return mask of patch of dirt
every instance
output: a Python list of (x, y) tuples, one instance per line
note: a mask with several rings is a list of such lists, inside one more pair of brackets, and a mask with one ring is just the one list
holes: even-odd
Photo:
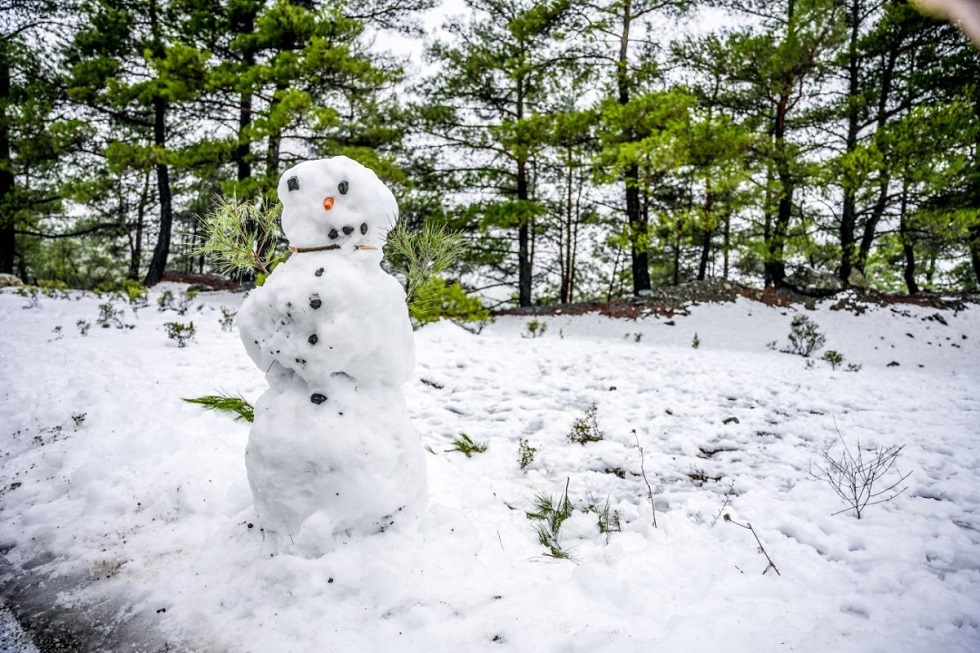
[(676, 315), (687, 315), (690, 307), (698, 304), (733, 302), (740, 296), (769, 306), (787, 307), (800, 306), (813, 309), (819, 301), (832, 301), (831, 310), (845, 310), (860, 315), (870, 306), (916, 305), (957, 312), (966, 308), (968, 304), (980, 305), (980, 293), (924, 293), (917, 295), (888, 294), (875, 290), (851, 288), (827, 297), (819, 298), (802, 294), (789, 288), (751, 288), (731, 282), (712, 280), (654, 289), (646, 296), (620, 298), (605, 302), (589, 302), (517, 308), (494, 311), (492, 315), (576, 315), (595, 313), (617, 318), (635, 319), (650, 316), (670, 318)]
[(235, 291), (240, 287), (240, 283), (217, 275), (190, 273), (181, 273), (173, 271), (168, 271), (163, 276), (162, 281), (186, 283), (199, 290), (226, 290)]

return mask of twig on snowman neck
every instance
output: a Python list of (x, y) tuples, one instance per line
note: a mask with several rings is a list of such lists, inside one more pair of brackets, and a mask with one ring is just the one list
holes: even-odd
[[(293, 253), (301, 253), (325, 251), (341, 250), (340, 246), (336, 244), (305, 248), (292, 246), (288, 246), (288, 250)], [(377, 247), (368, 245), (356, 245), (355, 250), (377, 250)]]
[(304, 248), (302, 247), (288, 246), (288, 250), (293, 253), (302, 253), (335, 250), (339, 250), (341, 246), (334, 244), (329, 245)]

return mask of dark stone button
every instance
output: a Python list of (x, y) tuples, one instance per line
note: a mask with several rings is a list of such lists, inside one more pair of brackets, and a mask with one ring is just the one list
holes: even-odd
[(326, 396), (320, 393), (315, 393), (311, 395), (310, 399), (312, 403), (317, 405), (321, 404), (327, 400)]
[(318, 341), (318, 335), (314, 333), (314, 334), (310, 335), (308, 339), (309, 344), (312, 345), (316, 345)]
[(321, 267), (316, 270), (314, 274), (315, 274), (316, 277), (320, 277), (322, 276), (324, 272), (324, 268)]
[(321, 307), (322, 303), (317, 294), (313, 294), (310, 299), (310, 307), (314, 309), (318, 309)]

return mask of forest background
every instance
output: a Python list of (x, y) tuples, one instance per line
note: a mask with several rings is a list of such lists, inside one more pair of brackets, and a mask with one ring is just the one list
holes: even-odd
[(303, 159), (344, 154), (373, 168), (395, 191), (406, 230), (442, 224), (464, 236), (463, 254), (441, 283), (448, 302), (464, 289), (491, 305), (529, 305), (616, 298), (697, 279), (723, 279), (756, 286), (782, 286), (798, 265), (834, 276), (842, 283), (896, 292), (977, 291), (980, 283), (980, 52), (951, 25), (925, 16), (899, 0), (547, 0), (464, 0), (450, 12), (432, 0), (0, 0), (0, 271), (39, 285), (107, 290), (135, 280), (152, 285), (168, 273), (208, 273), (202, 220), (218, 202), (267, 202), (283, 170)]

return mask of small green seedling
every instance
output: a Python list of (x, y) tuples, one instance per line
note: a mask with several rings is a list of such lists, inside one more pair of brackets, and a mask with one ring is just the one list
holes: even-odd
[(603, 439), (603, 435), (599, 428), (597, 421), (597, 404), (593, 403), (586, 411), (584, 416), (576, 419), (571, 426), (571, 430), (567, 437), (570, 441), (584, 445), (589, 442), (596, 442)]
[(559, 532), (563, 523), (572, 515), (573, 509), (568, 496), (568, 489), (570, 478), (566, 482), (564, 494), (557, 500), (545, 494), (538, 495), (535, 499), (534, 510), (525, 513), (529, 520), (540, 522), (537, 528), (539, 543), (548, 550), (547, 556), (562, 559), (570, 559), (570, 554), (562, 548), (559, 539)]
[(546, 322), (535, 319), (530, 319), (525, 326), (525, 334), (521, 334), (526, 338), (535, 338), (543, 336), (549, 326)]
[(168, 338), (176, 341), (178, 348), (184, 348), (186, 344), (194, 339), (196, 332), (193, 321), (186, 324), (175, 322), (168, 322), (164, 324), (167, 331)]
[(527, 440), (522, 438), (519, 442), (518, 450), (519, 454), (519, 461), (520, 469), (524, 469), (533, 462), (537, 449), (529, 444)]

